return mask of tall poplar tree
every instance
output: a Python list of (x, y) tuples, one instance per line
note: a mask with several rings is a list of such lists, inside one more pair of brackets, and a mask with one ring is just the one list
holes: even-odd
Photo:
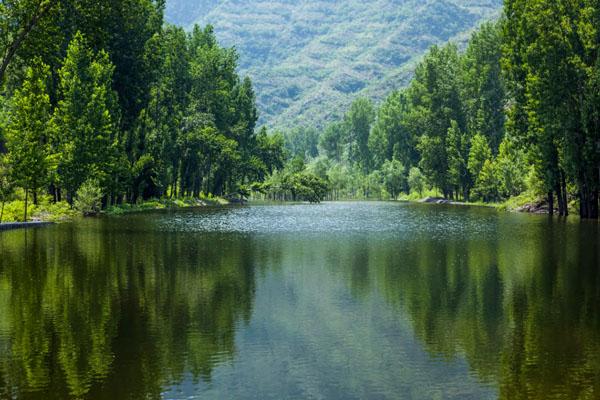
[(37, 196), (39, 189), (45, 185), (47, 180), (49, 164), (49, 152), (48, 141), (50, 132), (51, 110), (50, 100), (47, 91), (47, 84), (49, 76), (49, 68), (37, 59), (32, 67), (27, 68), (26, 78), (21, 89), (17, 90), (13, 98), (8, 118), (8, 125), (6, 129), (6, 145), (8, 152), (8, 162), (10, 163), (14, 181), (25, 190), (25, 202), (24, 221), (28, 220), (27, 215), (29, 192), (33, 194), (34, 203), (37, 204)]
[(350, 157), (352, 161), (357, 163), (365, 174), (370, 170), (372, 163), (369, 147), (369, 137), (371, 132), (371, 128), (375, 120), (375, 110), (372, 102), (366, 98), (359, 98), (351, 105), (350, 109), (346, 115), (346, 125), (349, 130), (349, 135), (351, 143), (350, 148)]
[(120, 155), (117, 139), (117, 120), (116, 96), (112, 89), (112, 79), (113, 67), (106, 53), (102, 51), (96, 54), (88, 48), (82, 35), (78, 32), (70, 44), (63, 66), (59, 71), (61, 96), (54, 118), (56, 128), (55, 143), (61, 154), (60, 162), (58, 167), (62, 185), (67, 191), (67, 199), (71, 201), (81, 185), (88, 179), (98, 179), (106, 193), (116, 192), (114, 185), (118, 183), (118, 175)]
[(450, 181), (448, 172), (449, 168), (446, 138), (453, 121), (455, 121), (459, 130), (465, 131), (465, 118), (460, 94), (459, 75), (460, 60), (457, 47), (451, 44), (441, 48), (434, 46), (426, 56), (422, 63), (417, 66), (414, 79), (408, 91), (408, 95), (411, 102), (411, 111), (407, 119), (407, 124), (413, 135), (419, 138), (418, 148), (421, 156), (420, 166), (430, 183), (438, 188), (447, 196), (452, 195), (452, 185)]

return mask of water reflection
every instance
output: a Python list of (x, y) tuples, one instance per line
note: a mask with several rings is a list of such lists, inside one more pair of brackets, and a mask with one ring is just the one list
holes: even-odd
[[(556, 221), (534, 220), (526, 226), (520, 226), (518, 231), (510, 224), (497, 224), (497, 234), (491, 238), (463, 237), (444, 240), (421, 240), (417, 243), (402, 244), (393, 251), (384, 245), (377, 251), (385, 253), (386, 261), (374, 269), (387, 300), (410, 315), (415, 333), (431, 355), (446, 360), (465, 357), (470, 367), (482, 381), (498, 385), (500, 399), (591, 399), (600, 397), (600, 267), (598, 226), (570, 224)], [(401, 254), (402, 262), (393, 262), (394, 254)]]
[(251, 317), (254, 286), (254, 261), (251, 242), (223, 240), (200, 241), (182, 234), (166, 235), (120, 231), (111, 222), (99, 227), (80, 229), (73, 227), (12, 233), (0, 239), (0, 312), (2, 316), (0, 328), (0, 397), (35, 398), (159, 398), (163, 387), (189, 373), (196, 379), (209, 380), (214, 366), (233, 358), (235, 351), (234, 334), (236, 324), (248, 321)]
[[(458, 399), (600, 399), (600, 235), (597, 224), (580, 224), (473, 209), (352, 204), (317, 207), (271, 207), (127, 217), (0, 235), (0, 398), (49, 399), (197, 398)], [(205, 219), (216, 228), (211, 232), (196, 226)], [(336, 214), (351, 227), (335, 224)]]

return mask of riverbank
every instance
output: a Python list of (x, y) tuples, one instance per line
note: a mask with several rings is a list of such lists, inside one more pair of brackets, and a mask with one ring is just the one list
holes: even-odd
[(4, 223), (0, 223), (0, 232), (5, 231), (19, 229), (35, 228), (40, 227), (52, 225), (55, 223), (53, 222), (30, 221), (32, 222), (22, 222)]
[[(403, 201), (415, 203), (464, 206), (470, 206), (494, 208), (500, 211), (512, 212), (530, 214), (549, 214), (549, 208), (547, 199), (526, 193), (519, 196), (513, 197), (501, 203), (467, 202), (454, 201), (446, 199), (442, 197), (426, 197), (418, 200), (412, 199), (404, 199)], [(577, 210), (573, 202), (568, 209), (572, 215), (577, 214)], [(554, 213), (558, 213), (557, 209)]]
[(231, 204), (228, 200), (220, 197), (205, 197), (198, 199), (193, 198), (181, 199), (171, 199), (153, 200), (135, 204), (124, 204), (110, 207), (100, 213), (106, 215), (118, 215), (157, 210), (191, 208), (213, 206), (225, 206)]
[[(17, 200), (12, 202), (6, 203), (2, 222), (0, 222), (0, 231), (24, 228), (36, 227), (58, 223), (72, 221), (83, 216), (80, 211), (72, 209), (66, 202), (54, 203), (43, 202), (37, 205), (31, 205), (28, 208), (28, 213), (30, 220), (26, 222), (23, 221), (23, 216), (24, 201)], [(132, 205), (128, 204), (113, 206), (101, 211), (98, 215), (121, 215), (140, 212), (158, 210), (192, 208), (214, 206), (225, 206), (232, 203), (224, 198), (211, 196), (199, 199), (188, 198), (186, 199), (165, 199), (148, 201)]]
[(427, 197), (417, 201), (418, 203), (427, 204), (451, 205), (462, 206), (473, 206), (493, 208), (501, 208), (503, 204), (497, 203), (471, 202), (463, 202), (450, 200), (438, 197)]
[[(32, 220), (25, 223), (22, 220), (22, 212), (23, 203), (19, 201), (6, 204), (4, 217), (9, 216), (0, 225), (0, 231), (43, 226), (55, 223), (68, 222), (82, 217), (80, 212), (74, 210), (65, 202), (53, 204), (44, 203), (37, 206), (31, 206), (28, 213)], [(234, 203), (223, 198), (210, 196), (197, 199), (192, 198), (182, 199), (165, 199), (148, 201), (132, 205), (128, 204), (113, 206), (101, 211), (98, 215), (114, 216), (160, 210), (172, 210), (189, 208), (226, 206)], [(436, 195), (417, 199), (414, 195), (409, 198), (400, 198), (399, 201), (412, 203), (494, 208), (500, 211), (517, 212), (535, 214), (548, 214), (548, 208), (544, 201), (531, 196), (522, 196), (510, 199), (503, 203), (463, 202), (452, 201)], [(264, 204), (264, 201), (251, 200), (249, 204)]]

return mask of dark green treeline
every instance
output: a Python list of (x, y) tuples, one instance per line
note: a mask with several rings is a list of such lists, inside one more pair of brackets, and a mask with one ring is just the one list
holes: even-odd
[(308, 168), (329, 182), (332, 197), (396, 198), (400, 193), (422, 195), (434, 190), (446, 198), (497, 203), (519, 195), (531, 203), (545, 197), (546, 207), (563, 215), (574, 209), (584, 218), (598, 218), (598, 190), (600, 186), (600, 65), (600, 5), (592, 1), (506, 0), (504, 16), (497, 23), (487, 23), (474, 33), (463, 52), (454, 44), (433, 46), (416, 68), (414, 77), (407, 88), (393, 93), (377, 107), (368, 99), (360, 98), (349, 109), (342, 121), (335, 122), (320, 131), (304, 128), (286, 133), (286, 147), (293, 154), (309, 162)]
[(3, 202), (15, 186), (21, 189), (37, 203), (39, 194), (49, 194), (57, 201), (66, 199), (71, 203), (84, 183), (89, 182), (101, 189), (104, 205), (162, 197), (198, 197), (201, 193), (221, 195), (240, 192), (246, 184), (260, 181), (284, 160), (280, 137), (267, 135), (266, 129), (256, 133), (257, 110), (251, 81), (236, 74), (237, 56), (235, 50), (220, 47), (210, 26), (203, 29), (196, 26), (190, 33), (163, 23), (164, 0), (113, 0), (106, 2), (87, 0), (14, 0), (0, 4), (0, 43), (2, 54), (0, 113), (0, 153), (5, 153), (0, 164)]

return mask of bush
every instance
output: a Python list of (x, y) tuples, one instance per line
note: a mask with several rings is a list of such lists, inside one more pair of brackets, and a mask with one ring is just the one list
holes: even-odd
[(498, 185), (499, 179), (496, 164), (492, 161), (488, 159), (484, 163), (482, 167), (473, 190), (475, 197), (485, 202), (491, 202), (499, 200)]
[(416, 167), (414, 167), (409, 170), (408, 184), (410, 192), (418, 192), (421, 197), (424, 189), (425, 189), (425, 182), (426, 180), (420, 169)]
[(96, 215), (100, 212), (102, 203), (101, 202), (103, 194), (98, 181), (96, 180), (87, 180), (80, 188), (77, 192), (76, 198), (74, 204), (74, 208), (85, 216), (89, 216)]

